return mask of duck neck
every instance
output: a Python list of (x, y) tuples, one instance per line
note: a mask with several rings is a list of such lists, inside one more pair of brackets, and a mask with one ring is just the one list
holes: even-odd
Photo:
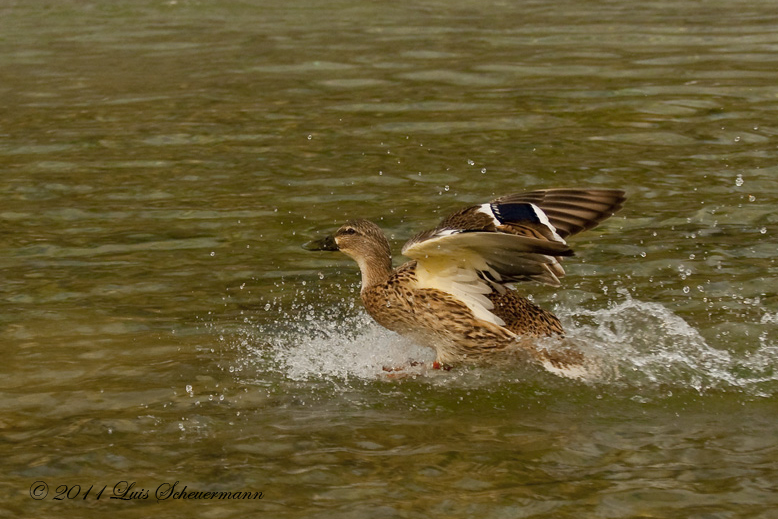
[(362, 285), (361, 292), (371, 287), (384, 282), (388, 279), (392, 271), (391, 259), (391, 255), (387, 244), (385, 251), (376, 249), (372, 250), (356, 259), (362, 275)]

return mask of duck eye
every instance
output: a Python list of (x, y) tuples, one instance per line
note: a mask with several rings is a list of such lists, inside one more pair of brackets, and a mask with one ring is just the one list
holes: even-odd
[(351, 235), (356, 234), (356, 230), (353, 228), (349, 228), (351, 227), (343, 229), (340, 233), (342, 235)]

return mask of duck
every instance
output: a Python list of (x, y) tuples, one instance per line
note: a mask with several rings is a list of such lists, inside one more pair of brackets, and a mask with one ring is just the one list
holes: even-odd
[(457, 364), (483, 360), (502, 352), (521, 352), (529, 359), (558, 374), (569, 374), (584, 365), (586, 359), (577, 348), (537, 348), (537, 339), (547, 337), (564, 337), (564, 329), (556, 316), (519, 293), (514, 284), (520, 282), (533, 282), (559, 287), (565, 274), (561, 260), (575, 254), (566, 241), (569, 237), (594, 227), (620, 210), (626, 198), (624, 190), (599, 188), (552, 188), (504, 195), (482, 204), (465, 207), (445, 217), (436, 227), (418, 233), (404, 244), (401, 254), (411, 259), (394, 269), (389, 241), (377, 224), (365, 219), (348, 220), (332, 234), (302, 245), (309, 251), (340, 251), (355, 260), (361, 273), (360, 297), (368, 314), (380, 325), (434, 350), (436, 358), (432, 366), (450, 368)]

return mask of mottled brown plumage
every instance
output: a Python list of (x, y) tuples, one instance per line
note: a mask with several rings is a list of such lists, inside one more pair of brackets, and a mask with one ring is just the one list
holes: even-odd
[(584, 362), (581, 352), (537, 350), (527, 338), (562, 336), (564, 332), (556, 316), (519, 295), (509, 284), (527, 279), (557, 286), (564, 272), (558, 258), (573, 255), (564, 238), (592, 227), (618, 210), (625, 198), (623, 191), (606, 189), (552, 189), (504, 196), (485, 204), (466, 208), (447, 217), (434, 229), (420, 233), (406, 243), (402, 253), (414, 259), (392, 270), (389, 243), (380, 228), (366, 220), (350, 220), (333, 235), (306, 245), (309, 250), (340, 250), (357, 261), (362, 275), (361, 298), (369, 314), (381, 325), (435, 349), (438, 362), (447, 364), (481, 359), (490, 353), (515, 350), (524, 351), (550, 369), (564, 371)]

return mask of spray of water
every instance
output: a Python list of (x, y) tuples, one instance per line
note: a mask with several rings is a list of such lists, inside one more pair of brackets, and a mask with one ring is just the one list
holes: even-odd
[(567, 327), (571, 337), (603, 366), (608, 382), (650, 387), (662, 385), (691, 387), (701, 392), (711, 389), (755, 389), (758, 385), (778, 381), (778, 375), (773, 368), (778, 357), (775, 345), (768, 342), (766, 334), (762, 337), (762, 346), (755, 352), (736, 354), (724, 347), (711, 346), (699, 332), (682, 318), (659, 303), (638, 301), (627, 296), (624, 301), (601, 310), (567, 310), (562, 313), (563, 318), (574, 322)]
[[(700, 392), (711, 390), (744, 391), (757, 396), (768, 396), (778, 392), (778, 343), (767, 333), (778, 321), (778, 314), (764, 313), (759, 324), (764, 331), (759, 338), (759, 348), (748, 351), (733, 351), (725, 344), (711, 345), (700, 332), (678, 315), (659, 303), (638, 301), (623, 293), (621, 301), (599, 310), (555, 308), (566, 329), (567, 335), (561, 346), (581, 349), (589, 360), (587, 371), (580, 379), (581, 383), (629, 386), (649, 390), (661, 387), (692, 388)], [(296, 381), (327, 380), (345, 381), (368, 380), (400, 376), (429, 377), (439, 383), (441, 379), (461, 380), (474, 370), (444, 374), (430, 370), (435, 353), (376, 325), (364, 312), (351, 307), (323, 309), (302, 304), (294, 314), (285, 315), (283, 321), (270, 326), (254, 324), (243, 329), (240, 343), (247, 361), (262, 359), (262, 365)], [(523, 376), (550, 377), (555, 375), (524, 369)], [(538, 341), (538, 348), (561, 347), (559, 342)]]

